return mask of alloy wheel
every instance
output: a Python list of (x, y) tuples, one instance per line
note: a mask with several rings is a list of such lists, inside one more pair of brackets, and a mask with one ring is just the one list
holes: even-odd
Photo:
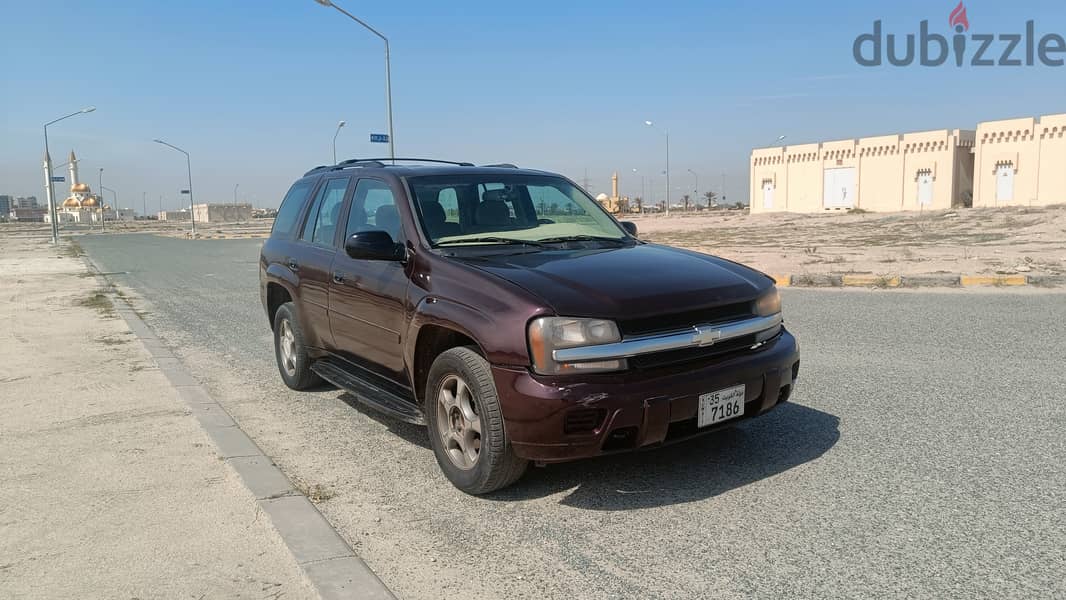
[(439, 389), (437, 407), (437, 423), (444, 450), (453, 464), (460, 469), (468, 470), (474, 468), (479, 457), (481, 442), (481, 422), (473, 392), (465, 381), (457, 375), (449, 375), (442, 383)]

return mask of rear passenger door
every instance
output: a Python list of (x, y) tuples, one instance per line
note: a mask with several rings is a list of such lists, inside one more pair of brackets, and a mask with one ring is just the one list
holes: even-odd
[(350, 176), (327, 178), (320, 187), (310, 207), (297, 243), (300, 247), (298, 254), (293, 260), (299, 277), (302, 301), (301, 324), (311, 332), (317, 346), (329, 349), (333, 348), (333, 339), (329, 325), (328, 304), (330, 269), (338, 248), (338, 235), (341, 210), (350, 184)]
[[(404, 263), (397, 261), (353, 260), (343, 251), (343, 241), (334, 261), (329, 290), (329, 311), (333, 338), (339, 354), (344, 358), (404, 386), (409, 385), (404, 376), (401, 336), (406, 321), (405, 310), (408, 279)], [(398, 244), (407, 241), (396, 204), (401, 192), (393, 189), (385, 181), (362, 177), (356, 184), (345, 225), (343, 240), (360, 231), (385, 230)]]

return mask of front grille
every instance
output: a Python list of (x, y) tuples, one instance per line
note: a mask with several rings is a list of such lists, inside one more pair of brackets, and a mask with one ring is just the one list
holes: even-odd
[(756, 344), (756, 335), (753, 334), (717, 343), (709, 346), (668, 351), (638, 356), (628, 359), (631, 366), (640, 369), (648, 369), (693, 361), (708, 360), (714, 358), (723, 358), (729, 355), (747, 351), (752, 346)]
[(621, 320), (617, 322), (623, 336), (635, 336), (679, 330), (688, 328), (698, 325), (745, 319), (753, 316), (751, 301), (681, 312), (627, 320)]

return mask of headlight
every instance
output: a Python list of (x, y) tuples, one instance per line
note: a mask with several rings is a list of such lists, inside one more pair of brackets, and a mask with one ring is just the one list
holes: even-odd
[(607, 344), (621, 341), (620, 333), (615, 323), (608, 320), (559, 317), (543, 317), (530, 322), (528, 333), (528, 338), (534, 369), (537, 373), (548, 375), (582, 372), (595, 372), (623, 370), (627, 367), (625, 359), (592, 362), (570, 363), (557, 363), (553, 357), (553, 350)]
[(772, 287), (769, 291), (755, 301), (754, 308), (754, 313), (758, 316), (770, 316), (781, 312), (781, 302), (777, 287)]

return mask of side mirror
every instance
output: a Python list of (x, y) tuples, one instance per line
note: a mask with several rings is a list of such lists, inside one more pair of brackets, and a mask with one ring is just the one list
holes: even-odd
[(403, 246), (395, 242), (387, 232), (379, 230), (373, 230), (355, 233), (345, 240), (345, 250), (348, 256), (354, 259), (365, 260), (402, 261), (406, 255)]
[(637, 226), (635, 223), (627, 221), (622, 221), (620, 223), (624, 230), (628, 232), (632, 237), (637, 237)]

